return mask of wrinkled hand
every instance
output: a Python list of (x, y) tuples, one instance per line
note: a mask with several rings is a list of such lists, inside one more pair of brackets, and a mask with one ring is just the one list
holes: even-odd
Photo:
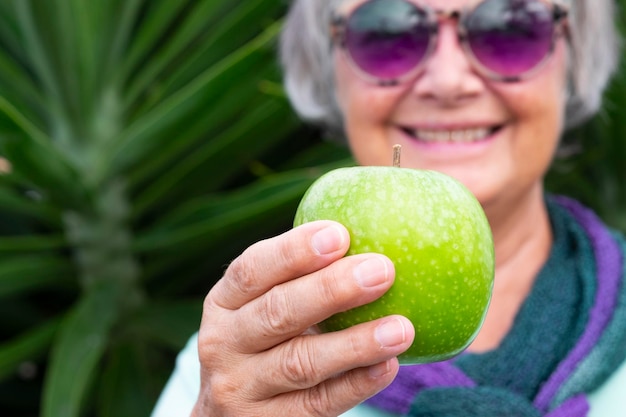
[(411, 345), (415, 330), (405, 317), (393, 316), (358, 325), (339, 332), (320, 334), (311, 331), (313, 326), (332, 314), (370, 302), (380, 297), (392, 284), (394, 277), (393, 264), (385, 256), (367, 253), (343, 258), (349, 246), (349, 234), (343, 226), (329, 221), (319, 221), (303, 225), (277, 237), (254, 244), (230, 264), (224, 276), (207, 295), (199, 335), (199, 353), (202, 370), (200, 395), (193, 413), (193, 417), (245, 417), (316, 416), (335, 417), (386, 387), (396, 375), (399, 367), (396, 357)]

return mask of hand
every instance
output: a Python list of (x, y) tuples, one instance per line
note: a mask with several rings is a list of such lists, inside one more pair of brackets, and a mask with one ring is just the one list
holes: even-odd
[(349, 245), (349, 234), (341, 224), (328, 221), (319, 221), (300, 226), (277, 237), (260, 242), (250, 247), (230, 265), (224, 276), (206, 296), (199, 338), (199, 353), (201, 365), (201, 391), (193, 413), (193, 417), (242, 417), (315, 416), (336, 417), (386, 387), (396, 375), (399, 367), (396, 357), (411, 345), (415, 331), (408, 319), (400, 316), (387, 317), (334, 333), (317, 334), (311, 330), (315, 324), (335, 313), (373, 301), (389, 290), (394, 278), (393, 264), (388, 258), (377, 254), (366, 254), (344, 257)]

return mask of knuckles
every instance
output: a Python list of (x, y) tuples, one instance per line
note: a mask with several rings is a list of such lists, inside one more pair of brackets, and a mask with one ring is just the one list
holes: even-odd
[(215, 415), (229, 415), (229, 410), (233, 408), (239, 401), (237, 397), (237, 387), (229, 381), (232, 381), (230, 379), (213, 374), (209, 379), (208, 384), (209, 388), (204, 395), (204, 400)]
[(214, 376), (210, 380), (209, 384), (210, 388), (204, 391), (202, 401), (206, 404), (205, 409), (210, 411), (205, 415), (210, 416), (233, 417), (257, 417), (264, 414), (259, 414), (259, 404), (252, 400), (246, 398), (242, 383), (238, 383), (228, 378), (218, 376)]
[(349, 276), (350, 272), (345, 266), (346, 260), (344, 259), (339, 261), (332, 265), (326, 268), (322, 272), (322, 276), (317, 287), (319, 294), (320, 300), (325, 304), (333, 306), (344, 307), (347, 299), (354, 295), (349, 290), (349, 288), (344, 281), (347, 276)]
[(227, 284), (237, 293), (245, 296), (249, 294), (253, 294), (257, 292), (261, 284), (258, 276), (259, 272), (262, 268), (257, 264), (254, 257), (249, 256), (250, 248), (232, 261), (228, 267), (222, 280), (227, 280)]
[(329, 410), (331, 407), (331, 396), (325, 386), (321, 385), (318, 385), (306, 391), (306, 397), (303, 402), (306, 415), (312, 417), (325, 417), (329, 415)]
[(314, 350), (311, 342), (315, 336), (301, 336), (286, 344), (282, 350), (278, 370), (280, 376), (288, 385), (297, 389), (305, 389), (313, 387), (322, 381), (322, 377), (320, 374), (320, 368), (316, 365)]
[(297, 332), (301, 325), (295, 318), (295, 305), (289, 295), (281, 287), (276, 287), (263, 295), (256, 315), (259, 319), (259, 325), (265, 335), (273, 337), (290, 333)]

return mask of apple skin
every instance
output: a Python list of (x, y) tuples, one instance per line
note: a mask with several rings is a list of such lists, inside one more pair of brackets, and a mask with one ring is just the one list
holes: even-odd
[(388, 292), (374, 302), (334, 315), (319, 324), (321, 331), (328, 332), (344, 329), (357, 324), (393, 314), (400, 314), (410, 319), (415, 328), (415, 340), (411, 347), (398, 358), (402, 365), (434, 362), (448, 359), (462, 352), (476, 336), (485, 318), (493, 289), (495, 261), (492, 233), (482, 207), (468, 189), (458, 181), (438, 172), (390, 167), (369, 166), (334, 169), (315, 181), (304, 195), (296, 212), (294, 226), (317, 220), (334, 220), (344, 225), (350, 233), (351, 243), (347, 255), (372, 252), (384, 254), (394, 263), (396, 274), (394, 283)]

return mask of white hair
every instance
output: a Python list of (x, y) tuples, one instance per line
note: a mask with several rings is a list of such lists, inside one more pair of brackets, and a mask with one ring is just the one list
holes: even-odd
[[(342, 116), (335, 98), (331, 39), (329, 35), (329, 25), (333, 9), (346, 0), (293, 0), (282, 31), (280, 41), (280, 57), (283, 70), (285, 88), (295, 110), (304, 119), (334, 130), (342, 130)], [(604, 90), (617, 68), (621, 45), (615, 21), (615, 6), (612, 0), (569, 0), (565, 2), (570, 8), (568, 19), (570, 35), (567, 102), (566, 107), (566, 127), (572, 127), (588, 119), (600, 109)]]

